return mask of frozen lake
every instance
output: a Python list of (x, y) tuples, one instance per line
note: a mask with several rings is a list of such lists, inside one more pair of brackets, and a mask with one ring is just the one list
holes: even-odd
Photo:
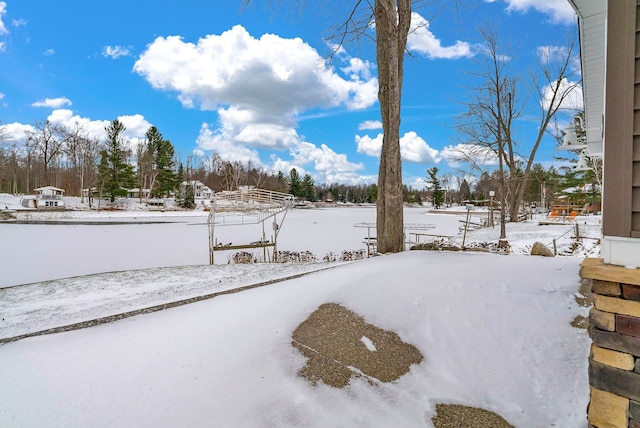
[[(75, 213), (73, 218), (54, 224), (0, 224), (0, 287), (98, 273), (158, 267), (209, 264), (207, 213), (190, 216), (132, 212), (126, 216), (97, 217), (95, 213), (88, 213), (89, 219)], [(342, 208), (295, 209), (288, 211), (278, 237), (278, 249), (282, 251), (310, 251), (320, 259), (330, 252), (336, 253), (367, 248), (363, 242), (368, 230), (354, 227), (356, 223), (375, 223), (375, 207), (346, 207)], [(455, 235), (458, 231), (460, 215), (428, 214), (426, 207), (416, 208), (405, 208), (405, 223), (432, 224), (435, 228), (423, 232), (432, 234)], [(263, 227), (255, 225), (216, 227), (216, 236), (219, 242), (237, 245), (261, 240)], [(217, 264), (227, 263), (231, 252), (222, 251), (215, 254)], [(265, 223), (265, 234), (268, 240), (273, 233), (270, 223)], [(89, 220), (96, 224), (85, 224)]]

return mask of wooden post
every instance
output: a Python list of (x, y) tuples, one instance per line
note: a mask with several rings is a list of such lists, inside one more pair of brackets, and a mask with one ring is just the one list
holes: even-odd
[(468, 227), (470, 215), (470, 207), (468, 203), (466, 207), (467, 209), (467, 214), (466, 218), (464, 231), (463, 236), (462, 248), (464, 248), (465, 245), (466, 235)]

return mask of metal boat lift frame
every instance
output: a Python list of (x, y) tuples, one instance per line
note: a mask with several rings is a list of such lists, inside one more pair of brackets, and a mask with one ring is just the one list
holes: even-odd
[[(212, 266), (215, 261), (215, 251), (262, 248), (264, 259), (267, 260), (267, 248), (272, 247), (273, 251), (273, 260), (276, 261), (277, 255), (277, 238), (288, 211), (293, 206), (295, 198), (289, 194), (254, 188), (234, 191), (226, 191), (215, 193), (213, 197), (207, 222), (209, 234), (209, 261)], [(247, 225), (262, 224), (262, 239), (258, 242), (239, 245), (225, 245), (218, 243), (215, 237), (215, 226)], [(268, 241), (265, 232), (265, 221), (273, 219), (272, 226), (273, 232), (272, 241)], [(277, 215), (283, 214), (280, 224), (278, 224)]]

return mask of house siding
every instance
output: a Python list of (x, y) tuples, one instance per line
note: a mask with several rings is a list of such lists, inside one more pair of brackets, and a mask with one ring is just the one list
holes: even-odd
[(635, 192), (633, 175), (634, 169), (634, 147), (636, 140), (640, 140), (640, 101), (635, 99), (635, 94), (640, 91), (640, 43), (635, 43), (639, 35), (637, 13), (640, 0), (608, 0), (608, 24), (606, 41), (608, 54), (606, 58), (606, 90), (604, 128), (604, 153), (606, 161), (604, 169), (603, 216), (603, 235), (611, 237), (640, 237), (640, 211), (634, 211), (638, 204), (633, 199)]

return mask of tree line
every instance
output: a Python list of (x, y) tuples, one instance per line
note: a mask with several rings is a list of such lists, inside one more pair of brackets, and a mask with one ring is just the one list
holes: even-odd
[[(14, 194), (32, 194), (34, 188), (50, 185), (65, 189), (67, 196), (77, 196), (88, 195), (105, 197), (111, 200), (128, 195), (132, 189), (147, 190), (146, 197), (163, 197), (178, 195), (181, 181), (198, 180), (215, 191), (235, 190), (244, 185), (248, 185), (278, 191), (289, 191), (288, 179), (282, 180), (279, 176), (251, 163), (225, 161), (215, 154), (210, 157), (187, 156), (184, 162), (180, 160), (171, 142), (165, 138), (155, 126), (148, 128), (143, 141), (132, 145), (124, 134), (126, 129), (123, 123), (116, 119), (105, 128), (105, 135), (103, 139), (91, 136), (79, 125), (67, 127), (47, 121), (36, 122), (26, 134), (24, 143), (20, 144), (11, 139), (5, 127), (0, 125), (0, 192)], [(313, 187), (313, 181), (309, 175), (303, 178), (305, 192), (310, 195), (315, 193), (308, 190), (309, 183)]]
[(226, 161), (214, 152), (210, 157), (190, 155), (182, 162), (170, 140), (165, 139), (157, 127), (152, 126), (148, 129), (142, 142), (133, 146), (124, 134), (126, 127), (117, 118), (105, 128), (105, 135), (102, 140), (91, 136), (78, 125), (67, 127), (47, 121), (36, 122), (31, 130), (26, 133), (25, 143), (20, 145), (11, 140), (5, 128), (0, 125), (0, 192), (14, 194), (31, 194), (34, 188), (50, 185), (64, 189), (67, 196), (95, 196), (107, 198), (112, 201), (130, 194), (132, 189), (137, 189), (139, 197), (156, 198), (179, 195), (179, 184), (184, 181), (198, 180), (214, 191), (236, 190), (242, 186), (249, 186), (292, 194), (301, 200), (316, 201), (328, 200), (357, 203), (375, 203), (377, 199), (377, 186), (373, 184), (350, 185), (337, 183), (316, 185), (310, 174), (306, 172), (301, 178), (297, 168), (292, 168), (286, 176), (283, 172), (270, 172), (250, 162)]

